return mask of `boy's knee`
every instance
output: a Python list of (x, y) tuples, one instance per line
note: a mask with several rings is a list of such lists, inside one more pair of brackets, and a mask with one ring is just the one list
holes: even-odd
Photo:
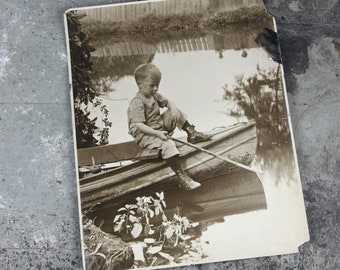
[(169, 139), (165, 141), (164, 142), (163, 144), (165, 148), (171, 148), (175, 147), (176, 149), (176, 145), (174, 141), (170, 139)]
[(173, 131), (176, 127), (177, 123), (176, 119), (172, 116), (169, 110), (166, 110), (162, 115), (163, 125), (164, 129), (169, 132)]
[(163, 159), (167, 159), (171, 157), (179, 154), (179, 152), (176, 146), (175, 142), (169, 139), (169, 140), (163, 142), (162, 147), (162, 157)]
[(177, 126), (180, 130), (181, 129), (187, 118), (185, 114), (181, 111), (180, 112), (180, 117), (178, 118), (173, 117), (168, 109), (162, 115), (164, 129), (170, 132), (172, 132)]

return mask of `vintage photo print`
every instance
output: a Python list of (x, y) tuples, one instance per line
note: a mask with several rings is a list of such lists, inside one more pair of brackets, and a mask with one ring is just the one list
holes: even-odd
[(267, 13), (261, 0), (160, 0), (134, 2), (67, 10), (65, 14), (65, 21), (69, 61), (78, 190), (84, 263), (85, 269), (124, 269), (161, 268), (298, 252), (298, 247), (309, 239), (305, 210), (287, 100), (277, 32), (274, 19)]

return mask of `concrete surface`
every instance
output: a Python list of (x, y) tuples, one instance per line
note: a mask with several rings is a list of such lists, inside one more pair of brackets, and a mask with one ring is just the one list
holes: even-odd
[[(71, 120), (63, 14), (67, 8), (112, 3), (116, 1), (84, 0), (7, 1), (1, 0), (0, 83), (0, 124), (0, 269), (81, 269), (80, 239), (77, 207)], [(268, 10), (276, 17), (283, 55), (289, 100), (310, 230), (311, 240), (300, 248), (299, 254), (236, 261), (183, 268), (191, 269), (340, 269), (340, 247), (339, 242), (340, 204), (339, 200), (340, 160), (339, 138), (340, 130), (340, 5), (338, 0), (265, 0)]]

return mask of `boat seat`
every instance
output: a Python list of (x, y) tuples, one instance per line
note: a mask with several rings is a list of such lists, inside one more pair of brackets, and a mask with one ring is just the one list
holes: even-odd
[(136, 155), (135, 159), (138, 160), (147, 160), (158, 159), (160, 157), (161, 153), (161, 149), (143, 149)]

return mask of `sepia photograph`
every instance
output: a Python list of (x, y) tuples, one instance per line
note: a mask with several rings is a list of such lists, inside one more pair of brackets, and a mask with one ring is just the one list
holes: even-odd
[(267, 12), (261, 0), (157, 0), (70, 9), (64, 14), (67, 39), (76, 165), (84, 267), (88, 269), (154, 269), (299, 252), (298, 247), (309, 239), (308, 229), (285, 86), (284, 73), (275, 21)]

